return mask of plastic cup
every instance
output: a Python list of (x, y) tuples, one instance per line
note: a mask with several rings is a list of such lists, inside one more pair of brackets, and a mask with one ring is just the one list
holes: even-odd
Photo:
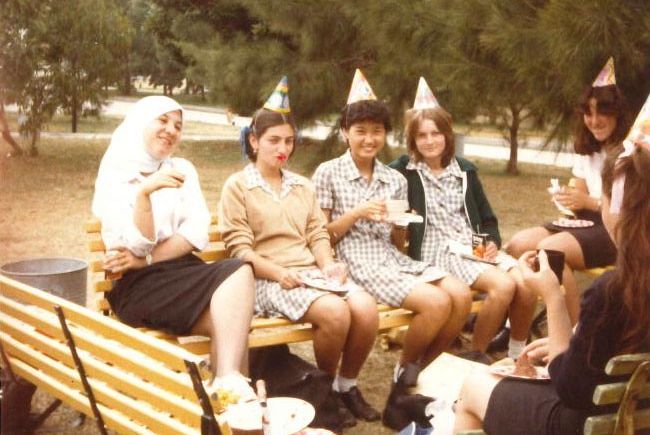
[[(562, 251), (543, 249), (546, 253), (548, 259), (549, 265), (557, 277), (560, 284), (561, 285), (563, 281), (563, 273), (565, 261), (565, 255)], [(533, 265), (533, 270), (539, 271), (540, 266), (538, 257), (535, 257)], [(538, 256), (540, 251), (538, 248), (537, 252)]]

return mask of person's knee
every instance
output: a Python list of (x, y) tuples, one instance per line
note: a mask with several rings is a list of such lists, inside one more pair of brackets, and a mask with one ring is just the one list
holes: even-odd
[(437, 286), (431, 286), (431, 290), (429, 293), (428, 297), (421, 299), (418, 305), (417, 313), (428, 318), (433, 322), (437, 319), (446, 319), (450, 317), (453, 309), (453, 302), (452, 297), (443, 290)]
[(357, 293), (349, 297), (347, 301), (351, 317), (351, 323), (358, 324), (364, 324), (371, 328), (377, 329), (379, 321), (378, 315), (377, 304), (374, 298), (370, 295), (366, 293)]
[(525, 235), (520, 232), (514, 234), (508, 241), (504, 248), (506, 252), (510, 255), (515, 257), (519, 257), (522, 253), (529, 249), (531, 245), (531, 241), (526, 238)]
[(324, 296), (317, 299), (312, 305), (309, 310), (307, 320), (313, 324), (323, 332), (327, 334), (335, 335), (346, 334), (349, 329), (351, 318), (350, 312), (347, 303), (337, 296)]

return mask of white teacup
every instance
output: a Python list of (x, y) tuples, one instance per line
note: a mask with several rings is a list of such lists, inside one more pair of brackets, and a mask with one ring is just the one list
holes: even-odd
[(408, 200), (386, 200), (386, 210), (388, 217), (396, 216), (408, 211)]

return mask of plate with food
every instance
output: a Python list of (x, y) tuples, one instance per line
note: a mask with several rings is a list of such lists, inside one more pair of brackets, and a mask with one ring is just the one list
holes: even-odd
[(576, 219), (560, 218), (552, 222), (552, 224), (558, 227), (565, 228), (587, 228), (593, 226), (594, 222), (590, 220)]
[(356, 289), (356, 286), (349, 280), (342, 284), (335, 280), (325, 278), (320, 269), (309, 269), (299, 272), (300, 278), (306, 286), (321, 290), (337, 293), (347, 293)]
[(490, 372), (496, 375), (506, 377), (520, 379), (530, 381), (539, 381), (543, 382), (550, 381), (550, 377), (546, 367), (537, 366), (533, 365), (527, 357), (524, 355), (518, 359), (514, 365), (496, 365), (490, 366)]
[[(311, 404), (301, 399), (288, 397), (277, 397), (267, 399), (268, 413), (270, 432), (273, 435), (290, 435), (300, 431), (309, 425), (315, 416), (315, 409)], [(223, 415), (230, 426), (242, 430), (253, 431), (262, 429), (262, 407), (257, 400), (235, 405), (231, 405)]]

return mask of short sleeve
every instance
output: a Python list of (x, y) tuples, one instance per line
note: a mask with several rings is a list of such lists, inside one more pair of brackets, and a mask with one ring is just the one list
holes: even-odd
[(319, 165), (312, 178), (316, 193), (317, 202), (321, 209), (326, 209), (331, 210), (334, 206), (334, 201), (333, 194), (334, 190), (331, 185), (331, 170), (327, 162)]

